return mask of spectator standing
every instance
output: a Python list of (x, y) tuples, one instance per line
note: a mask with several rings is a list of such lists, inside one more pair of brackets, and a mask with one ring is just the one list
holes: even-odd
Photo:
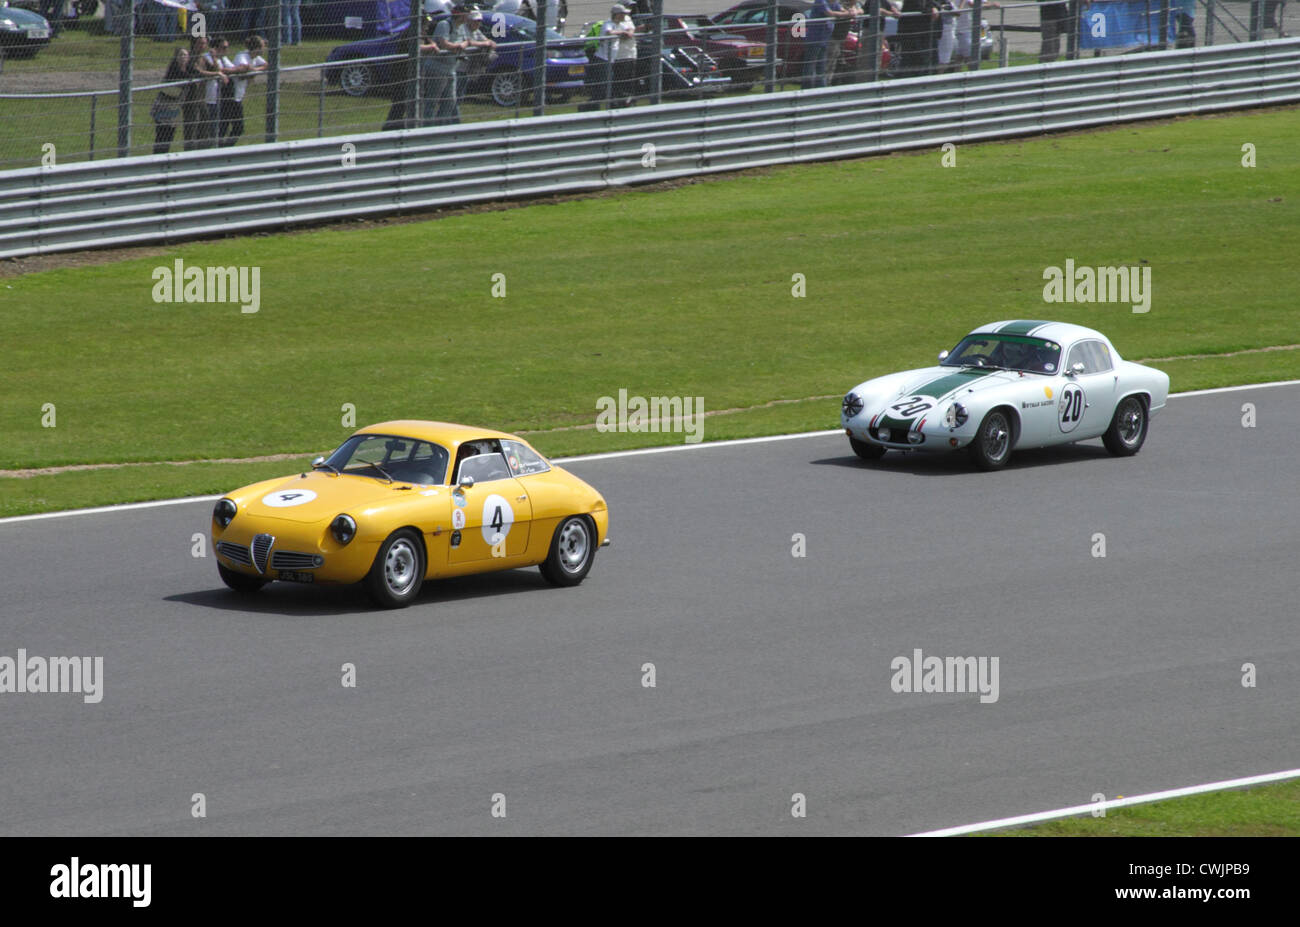
[(602, 47), (611, 72), (609, 84), (611, 88), (611, 98), (609, 104), (610, 108), (631, 106), (636, 76), (637, 43), (634, 26), (627, 8), (619, 3), (611, 7), (610, 18), (602, 28)]
[[(956, 61), (965, 66), (973, 61), (978, 64), (982, 50), (976, 40), (976, 57), (972, 58), (971, 13), (976, 0), (953, 0), (958, 12), (956, 31)], [(994, 0), (983, 0), (983, 9), (999, 8), (1000, 4)]]
[(604, 29), (605, 21), (598, 21), (591, 26), (586, 34), (589, 39), (584, 46), (588, 60), (584, 80), (590, 100), (596, 108), (607, 99), (610, 76), (610, 68), (609, 61), (606, 57), (605, 42), (599, 39)]
[(496, 46), (496, 42), (486, 37), (482, 31), (483, 15), (477, 8), (469, 8), (467, 14), (466, 30), (467, 54), (459, 56), (457, 71), (458, 106), (464, 99), (471, 81), (486, 71), (486, 61), (491, 52)]
[(235, 145), (243, 134), (245, 125), (243, 102), (248, 88), (257, 74), (266, 70), (267, 62), (262, 56), (266, 49), (265, 40), (256, 34), (247, 37), (247, 49), (236, 56), (230, 67), (231, 81), (223, 88), (221, 103), (222, 109), (218, 140), (219, 147), (229, 147)]
[(827, 3), (828, 10), (834, 18), (831, 34), (827, 47), (826, 72), (826, 85), (833, 84), (836, 71), (841, 57), (843, 44), (858, 17), (862, 16), (862, 9), (855, 0), (843, 5), (837, 2)]
[(925, 75), (934, 73), (936, 55), (935, 42), (936, 35), (932, 28), (937, 24), (940, 17), (938, 0), (903, 0), (897, 38), (901, 56), (900, 76), (908, 77)]
[(828, 45), (833, 32), (833, 27), (830, 21), (832, 8), (841, 9), (837, 0), (815, 0), (807, 15), (808, 21), (805, 27), (803, 68), (801, 86), (803, 90), (827, 86), (827, 65)]
[[(161, 88), (151, 107), (151, 117), (155, 125), (155, 140), (153, 148), (153, 154), (160, 154), (169, 152), (175, 134), (176, 128), (182, 117), (182, 99), (187, 86)], [(182, 46), (176, 49), (162, 80), (166, 83), (186, 81), (190, 53)]]
[(1039, 63), (1055, 61), (1060, 55), (1060, 36), (1068, 30), (1068, 20), (1069, 10), (1068, 3), (1057, 0), (1038, 0), (1040, 13), (1041, 45)]
[(201, 147), (201, 135), (205, 122), (206, 109), (203, 97), (203, 76), (199, 69), (200, 59), (208, 50), (208, 40), (204, 35), (191, 38), (190, 48), (185, 61), (185, 78), (190, 82), (185, 85), (182, 94), (182, 109), (184, 150), (193, 150)]
[(229, 77), (223, 72), (223, 60), (228, 67), (230, 62), (224, 56), (229, 47), (228, 41), (220, 36), (212, 39), (207, 50), (200, 57), (197, 70), (205, 79), (203, 83), (203, 99), (204, 109), (203, 126), (199, 133), (196, 147), (201, 149), (214, 147), (216, 143), (216, 136), (220, 121), (220, 101), (221, 87), (229, 82)]
[(283, 5), (282, 14), (281, 45), (285, 46), (302, 44), (301, 0), (282, 0)]
[[(428, 41), (421, 44), (422, 58), (422, 72), (425, 82), (422, 86), (423, 110), (421, 117), (421, 125), (441, 125), (456, 124), (460, 122), (456, 80), (458, 57), (468, 49), (468, 32), (463, 28), (469, 11), (465, 6), (459, 4), (452, 9), (451, 17), (444, 15), (436, 17)], [(457, 35), (465, 35), (461, 41), (453, 38)]]

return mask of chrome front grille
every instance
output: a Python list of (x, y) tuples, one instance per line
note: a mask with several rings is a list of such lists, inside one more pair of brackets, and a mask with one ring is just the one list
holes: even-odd
[(266, 573), (269, 552), (275, 538), (268, 534), (258, 534), (253, 539), (251, 549), (254, 564), (260, 573)]
[(235, 563), (243, 565), (252, 565), (252, 557), (248, 548), (242, 545), (226, 541), (218, 541), (215, 546), (218, 554)]
[(290, 570), (294, 571), (314, 569), (319, 566), (316, 555), (292, 551), (281, 551), (277, 550), (271, 556), (271, 568), (278, 570)]

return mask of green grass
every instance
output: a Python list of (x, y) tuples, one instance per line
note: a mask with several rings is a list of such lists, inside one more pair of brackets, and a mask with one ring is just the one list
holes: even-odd
[[(957, 168), (943, 169), (937, 151), (750, 173), (722, 180), (363, 229), (344, 228), (188, 244), (132, 260), (0, 278), (0, 342), (7, 348), (0, 411), (0, 469), (92, 463), (230, 458), (325, 451), (344, 437), (342, 404), (355, 403), (357, 423), (423, 416), (533, 432), (594, 422), (597, 398), (618, 393), (703, 396), (706, 410), (749, 408), (776, 400), (835, 395), (868, 376), (933, 362), (934, 354), (976, 325), (1004, 317), (1057, 318), (1098, 327), (1130, 358), (1224, 352), (1297, 342), (1294, 255), (1300, 243), (1300, 160), (1293, 143), (1294, 109), (959, 148)], [(212, 491), (265, 474), (259, 464), (79, 472), (30, 479), (0, 478), (0, 515)], [(1041, 271), (1070, 257), (1081, 265), (1152, 265), (1154, 297), (1150, 314), (1133, 314), (1126, 305), (1045, 305)], [(235, 304), (154, 304), (152, 270), (180, 256), (188, 265), (260, 266), (261, 311), (243, 315)], [(1300, 350), (1166, 363), (1176, 390), (1300, 376)], [(838, 405), (833, 398), (707, 419), (707, 439), (836, 427)], [(681, 435), (612, 435), (570, 430), (533, 436), (542, 451), (556, 455), (680, 441)], [(1239, 166), (1244, 141), (1257, 145), (1259, 167)], [(40, 427), (43, 403), (57, 406), (57, 427)], [(807, 298), (791, 297), (793, 274), (807, 278)], [(489, 294), (496, 273), (506, 273), (507, 297)]]
[(1216, 792), (1107, 811), (1105, 818), (1081, 817), (1047, 822), (1029, 827), (988, 833), (976, 836), (1130, 837), (1209, 836), (1241, 837), (1246, 836), (1300, 836), (1300, 779), (1247, 789)]

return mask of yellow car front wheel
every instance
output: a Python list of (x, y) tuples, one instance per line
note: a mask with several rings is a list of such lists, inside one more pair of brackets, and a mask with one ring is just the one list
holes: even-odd
[(410, 529), (402, 529), (391, 534), (380, 547), (370, 571), (363, 582), (367, 593), (375, 604), (385, 608), (401, 608), (411, 604), (420, 591), (425, 573), (425, 554), (422, 542), (418, 535)]

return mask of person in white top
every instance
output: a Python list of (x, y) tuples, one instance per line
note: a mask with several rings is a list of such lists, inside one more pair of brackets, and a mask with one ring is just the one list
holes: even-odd
[[(971, 10), (974, 6), (974, 0), (952, 0), (953, 4), (958, 12), (956, 23), (955, 48), (954, 64), (964, 65), (972, 61), (971, 44)], [(998, 8), (1000, 4), (992, 0), (984, 0), (983, 9)]]
[(244, 113), (243, 102), (249, 85), (258, 74), (266, 70), (267, 62), (262, 56), (266, 48), (265, 40), (257, 35), (250, 35), (247, 39), (247, 50), (238, 53), (233, 62), (226, 70), (232, 77), (221, 96), (221, 119), (217, 145), (227, 147), (236, 145), (244, 130)]
[(209, 148), (215, 146), (220, 117), (220, 87), (229, 83), (229, 77), (223, 72), (221, 61), (226, 60), (224, 56), (230, 44), (223, 38), (213, 38), (209, 48), (201, 56), (196, 67), (198, 74), (205, 78), (204, 87), (205, 118), (199, 133), (197, 148)]
[(601, 28), (600, 56), (610, 63), (611, 82), (610, 107), (619, 107), (631, 105), (636, 75), (637, 40), (634, 26), (627, 7), (617, 4), (611, 8), (610, 18)]

